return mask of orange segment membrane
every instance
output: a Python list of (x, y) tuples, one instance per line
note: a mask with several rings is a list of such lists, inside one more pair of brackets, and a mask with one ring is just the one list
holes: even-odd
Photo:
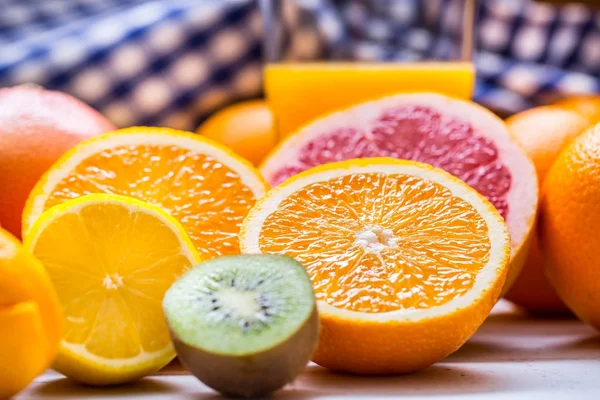
[(181, 222), (193, 243), (201, 255), (210, 258), (220, 255), (239, 253), (237, 234), (244, 217), (256, 200), (251, 190), (243, 184), (238, 174), (214, 158), (175, 146), (137, 144), (118, 147), (98, 153), (81, 162), (73, 172), (59, 182), (45, 204), (45, 208), (49, 208), (64, 201), (92, 193), (109, 193), (128, 196), (148, 202), (164, 209)]
[(266, 218), (259, 239), (261, 252), (285, 254), (295, 258), (304, 265), (313, 282), (317, 299), (336, 307), (359, 312), (381, 313), (402, 309), (421, 309), (442, 305), (464, 294), (473, 287), (477, 274), (487, 263), (491, 246), (487, 233), (487, 224), (473, 207), (441, 185), (418, 177), (401, 174), (368, 173), (349, 175), (307, 185), (284, 200), (273, 213)]

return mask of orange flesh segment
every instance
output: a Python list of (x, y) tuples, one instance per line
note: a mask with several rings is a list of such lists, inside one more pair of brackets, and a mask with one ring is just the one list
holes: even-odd
[(161, 145), (129, 145), (106, 150), (92, 156), (80, 163), (75, 170), (57, 184), (45, 203), (45, 209), (68, 200), (92, 193), (110, 193), (132, 197), (161, 207), (181, 222), (200, 254), (209, 259), (219, 255), (239, 253), (238, 241), (237, 237), (241, 223), (256, 199), (251, 189), (244, 185), (238, 174), (214, 158), (175, 146)]
[(379, 313), (405, 309), (422, 309), (442, 305), (464, 294), (473, 287), (477, 274), (488, 263), (491, 246), (486, 222), (472, 206), (441, 185), (418, 177), (401, 174), (366, 173), (349, 175), (307, 185), (280, 203), (277, 209), (265, 219), (259, 239), (260, 250), (265, 253), (281, 253), (294, 257), (305, 266), (313, 282), (317, 299), (336, 307), (358, 312)]

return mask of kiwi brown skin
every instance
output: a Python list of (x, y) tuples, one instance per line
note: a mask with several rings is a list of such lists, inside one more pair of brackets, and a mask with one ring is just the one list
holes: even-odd
[(240, 397), (250, 397), (265, 396), (291, 382), (300, 374), (311, 358), (316, 347), (319, 331), (319, 319), (316, 304), (310, 316), (297, 331), (286, 340), (271, 348), (258, 353), (238, 356), (214, 353), (185, 343), (178, 337), (176, 333), (170, 330), (172, 340), (181, 363), (194, 375), (206, 385), (226, 395)]

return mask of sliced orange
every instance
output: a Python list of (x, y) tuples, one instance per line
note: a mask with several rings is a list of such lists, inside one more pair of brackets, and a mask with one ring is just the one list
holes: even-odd
[(154, 204), (167, 211), (181, 223), (199, 252), (208, 259), (218, 255), (238, 253), (237, 235), (243, 219), (256, 200), (263, 195), (267, 187), (260, 174), (251, 164), (225, 147), (198, 135), (164, 128), (137, 127), (116, 131), (81, 143), (57, 161), (36, 186), (30, 195), (23, 216), (23, 235), (27, 235), (32, 225), (46, 209), (70, 199), (92, 193), (109, 193), (128, 196)]
[(312, 280), (319, 306), (322, 328), (314, 361), (323, 366), (339, 370), (368, 374), (403, 373), (414, 371), (440, 360), (456, 350), (472, 335), (484, 320), (499, 296), (507, 274), (510, 251), (510, 239), (503, 218), (489, 202), (466, 184), (444, 171), (422, 163), (385, 158), (368, 158), (328, 164), (306, 171), (277, 186), (258, 202), (245, 219), (240, 235), (240, 247), (244, 253), (274, 253), (292, 256), (304, 265)]
[(200, 261), (200, 257), (180, 224), (163, 210), (140, 201), (121, 196), (102, 194), (91, 194), (60, 204), (43, 213), (30, 230), (25, 245), (44, 265), (57, 291), (65, 316), (65, 330), (53, 368), (67, 376), (84, 383), (99, 385), (123, 383), (157, 371), (174, 358), (175, 354), (162, 312), (161, 302), (166, 290), (181, 274)]

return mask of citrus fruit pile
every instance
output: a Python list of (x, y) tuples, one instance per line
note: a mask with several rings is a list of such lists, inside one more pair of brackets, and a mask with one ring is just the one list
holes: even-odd
[[(310, 359), (330, 369), (363, 374), (407, 373), (427, 367), (457, 350), (475, 333), (502, 294), (532, 311), (557, 312), (568, 310), (600, 329), (600, 294), (596, 204), (600, 204), (600, 124), (588, 129), (600, 116), (600, 101), (583, 97), (528, 111), (505, 122), (475, 103), (430, 93), (399, 94), (352, 106), (314, 120), (281, 143), (255, 168), (275, 141), (272, 115), (264, 103), (252, 102), (223, 111), (207, 121), (196, 134), (166, 128), (136, 127), (113, 131), (110, 122), (68, 96), (29, 88), (0, 90), (0, 165), (0, 184), (6, 183), (15, 195), (0, 198), (0, 221), (24, 239), (23, 245), (9, 233), (0, 229), (0, 398), (15, 394), (50, 365), (73, 380), (94, 385), (120, 384), (154, 373), (178, 355), (194, 375), (216, 390), (236, 396), (263, 396), (292, 381)], [(27, 112), (2, 102), (22, 103), (28, 95), (37, 101)], [(61, 146), (42, 154), (49, 145), (28, 139), (37, 135)], [(3, 144), (16, 145), (14, 154), (2, 154)], [(18, 184), (11, 178), (26, 170)], [(538, 208), (538, 184), (543, 198)]]
[(65, 316), (65, 331), (54, 367), (58, 371), (81, 382), (98, 385), (122, 383), (156, 371), (173, 359), (175, 355), (162, 314), (161, 301), (165, 292), (175, 279), (201, 260), (238, 252), (237, 235), (243, 219), (254, 202), (264, 194), (266, 187), (258, 172), (247, 162), (223, 147), (198, 135), (161, 128), (132, 128), (106, 134), (81, 143), (62, 156), (42, 178), (31, 192), (23, 216), (24, 245), (44, 264), (58, 293)]

